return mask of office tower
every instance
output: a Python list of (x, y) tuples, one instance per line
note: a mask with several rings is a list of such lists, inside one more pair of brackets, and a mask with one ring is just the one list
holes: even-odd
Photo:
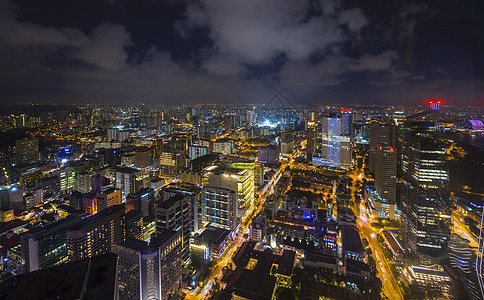
[(450, 205), (449, 177), (445, 156), (445, 144), (435, 137), (436, 133), (434, 124), (423, 122), (409, 122), (405, 124), (402, 157), (402, 183), (400, 205), (402, 212), (402, 233), (405, 243), (411, 250), (430, 255), (440, 255), (446, 251), (450, 236), (451, 230)]
[(84, 219), (76, 225), (71, 227), (66, 231), (67, 243), (67, 251), (69, 261), (81, 259), (112, 252), (115, 244), (120, 244), (122, 235), (121, 218), (125, 211), (124, 205), (114, 205), (96, 214)]
[(21, 247), (20, 251), (22, 259), (22, 272), (24, 273), (46, 268), (66, 262), (68, 260), (66, 232), (68, 228), (77, 224), (81, 221), (81, 217), (75, 215), (71, 215), (48, 225), (43, 224), (39, 225), (20, 235), (20, 241)]
[(177, 194), (158, 204), (155, 209), (156, 213), (156, 234), (161, 234), (166, 230), (181, 231), (182, 235), (182, 247), (181, 256), (184, 262), (189, 259), (189, 249), (192, 224), (192, 219), (190, 205), (190, 197), (181, 194)]
[[(307, 133), (306, 154), (306, 158), (310, 161), (312, 161), (312, 157), (314, 153), (316, 144), (316, 128), (317, 123), (316, 123), (313, 118), (312, 120), (307, 122)], [(314, 117), (314, 113), (313, 112), (312, 117)]]
[(142, 240), (144, 239), (143, 220), (143, 215), (141, 211), (135, 210), (130, 210), (122, 216), (121, 222), (122, 232), (122, 240), (124, 241), (129, 238), (132, 238)]
[(120, 299), (140, 299), (144, 300), (159, 299), (168, 299), (170, 294), (174, 294), (181, 288), (182, 280), (182, 262), (181, 258), (182, 244), (182, 237), (179, 231), (166, 230), (152, 239), (149, 244), (143, 241), (133, 239), (129, 239), (115, 247), (115, 252), (118, 256), (118, 282)]
[(375, 158), (375, 184), (376, 190), (379, 195), (390, 203), (396, 203), (396, 183), (397, 161), (397, 152), (395, 148), (386, 144), (381, 144), (377, 146)]
[(34, 194), (32, 193), (26, 193), (23, 197), (23, 209), (25, 210), (29, 210), (33, 209), (36, 205), (36, 198)]
[(351, 109), (343, 109), (341, 110), (341, 114), (343, 121), (343, 131), (344, 135), (349, 136), (351, 139), (353, 136), (353, 115)]
[(17, 165), (36, 163), (39, 161), (39, 153), (38, 138), (23, 138), (25, 139), (16, 140), (16, 159)]
[(203, 188), (202, 197), (202, 213), (203, 223), (209, 223), (211, 225), (229, 230), (235, 230), (238, 224), (237, 221), (237, 191), (227, 189), (207, 186)]
[(163, 199), (166, 200), (175, 195), (180, 194), (189, 197), (190, 205), (192, 220), (191, 228), (192, 234), (198, 231), (200, 226), (201, 218), (201, 210), (202, 204), (201, 195), (202, 191), (200, 187), (194, 184), (183, 183), (183, 184), (170, 185), (170, 186), (164, 189), (163, 195)]
[(334, 117), (322, 117), (322, 134), (321, 157), (313, 157), (312, 162), (313, 164), (345, 169), (349, 169), (351, 166), (351, 156), (352, 152), (350, 140), (350, 137), (344, 134), (344, 122), (342, 118)]
[(20, 186), (12, 185), (13, 186), (3, 187), (0, 190), (0, 208), (5, 209), (23, 210), (24, 208), (23, 197), (23, 192), (21, 187)]
[(108, 178), (104, 177), (99, 174), (95, 175), (97, 176), (92, 177), (92, 192), (95, 193), (96, 193), (106, 188), (110, 185), (110, 182)]
[(121, 190), (123, 204), (128, 194), (136, 193), (139, 189), (137, 190), (136, 178), (139, 173), (137, 169), (127, 167), (116, 170), (116, 188)]
[(203, 185), (208, 186), (227, 189), (237, 191), (237, 222), (240, 222), (245, 214), (253, 207), (254, 199), (254, 163), (225, 163), (223, 162), (216, 165), (208, 167), (203, 171)]
[(121, 190), (111, 187), (112, 188), (108, 188), (101, 191), (96, 194), (97, 204), (97, 212), (100, 212), (105, 209), (114, 205), (122, 204), (121, 203)]
[(388, 125), (378, 124), (370, 124), (370, 131), (369, 154), (369, 165), (368, 165), (370, 172), (375, 172), (375, 157), (377, 149), (380, 144), (386, 144), (392, 147), (396, 148), (396, 136), (395, 132), (396, 128), (392, 126)]
[(126, 199), (127, 205), (134, 208), (134, 209), (142, 212), (144, 217), (151, 216), (155, 215), (154, 205), (155, 199), (154, 190), (151, 188), (142, 188), (137, 192), (133, 194), (129, 194)]

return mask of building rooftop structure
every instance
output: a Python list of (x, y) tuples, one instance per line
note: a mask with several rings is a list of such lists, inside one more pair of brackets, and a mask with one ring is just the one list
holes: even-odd
[(360, 235), (357, 229), (350, 227), (341, 227), (341, 232), (343, 248), (345, 252), (348, 251), (356, 253), (360, 253), (364, 252), (364, 247), (361, 240)]
[(222, 283), (226, 283), (225, 291), (229, 292), (233, 295), (246, 299), (259, 300), (263, 300), (272, 299), (275, 290), (276, 278), (273, 276), (257, 272), (252, 270), (240, 268), (234, 271), (228, 270), (224, 275), (221, 281)]
[(117, 256), (114, 254), (105, 254), (87, 259), (67, 263), (21, 275), (15, 278), (15, 283), (6, 299), (21, 299), (25, 300), (34, 299), (115, 299), (117, 292)]
[(199, 236), (199, 239), (206, 241), (206, 242), (218, 245), (222, 243), (228, 237), (231, 232), (232, 231), (221, 228), (209, 225), (205, 229)]
[(254, 248), (257, 243), (254, 241), (248, 241), (243, 243), (233, 260), (236, 266), (245, 268), (251, 259), (257, 260), (254, 270), (255, 271), (265, 274), (269, 274), (274, 263), (278, 266), (276, 273), (287, 276), (291, 276), (292, 271), (294, 264), (296, 252), (289, 250), (284, 250), (282, 255), (274, 254), (270, 248), (268, 248), (263, 251), (255, 250)]

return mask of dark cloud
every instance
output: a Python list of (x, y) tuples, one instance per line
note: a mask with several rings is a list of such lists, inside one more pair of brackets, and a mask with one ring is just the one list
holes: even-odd
[[(128, 1), (105, 1), (91, 18), (92, 7), (98, 2), (86, 1), (84, 10), (78, 7), (72, 22), (64, 15), (57, 19), (51, 10), (65, 4), (49, 0), (35, 12), (25, 9), (34, 4), (26, 0), (15, 5), (9, 0), (0, 0), (0, 98), (1, 102), (30, 101), (75, 102), (141, 102), (192, 103), (196, 102), (245, 103), (265, 102), (276, 90), (282, 90), (297, 103), (323, 102), (390, 102), (394, 101), (417, 102), (428, 96), (439, 96), (443, 98), (478, 100), (483, 96), (482, 80), (484, 61), (482, 53), (484, 28), (474, 14), (476, 4), (469, 5), (468, 9), (460, 8), (454, 16), (444, 0), (436, 5), (431, 3), (390, 5), (382, 0), (373, 4), (327, 0), (315, 1), (248, 0), (244, 1), (206, 0), (156, 2), (144, 1), (138, 10)], [(473, 24), (456, 23), (458, 19), (465, 20), (468, 15)], [(463, 29), (477, 29), (480, 34), (467, 32)], [(167, 23), (159, 20), (172, 20)]]

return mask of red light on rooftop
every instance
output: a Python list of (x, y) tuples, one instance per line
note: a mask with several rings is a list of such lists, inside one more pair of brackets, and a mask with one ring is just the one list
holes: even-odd
[(341, 113), (351, 113), (351, 109), (341, 109)]
[(444, 102), (444, 101), (439, 99), (438, 101), (437, 99), (437, 104), (443, 104)]
[(428, 105), (432, 104), (435, 104), (435, 101), (433, 100), (429, 100), (425, 102), (427, 103), (425, 104), (430, 104)]
[(394, 148), (389, 148), (389, 149), (392, 153), (394, 150)]

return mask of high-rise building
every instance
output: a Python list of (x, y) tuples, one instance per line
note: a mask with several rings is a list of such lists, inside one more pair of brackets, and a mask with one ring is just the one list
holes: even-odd
[(322, 165), (336, 168), (349, 169), (351, 166), (351, 155), (352, 153), (350, 136), (346, 135), (344, 132), (344, 121), (342, 118), (334, 117), (322, 117), (322, 132), (321, 139), (322, 143), (321, 148), (321, 153), (320, 157), (312, 157), (312, 163), (316, 165)]
[(120, 189), (122, 194), (122, 199), (123, 203), (124, 203), (128, 194), (136, 193), (139, 189), (137, 189), (136, 178), (139, 173), (137, 169), (127, 167), (116, 170), (116, 188)]
[(227, 189), (237, 191), (237, 213), (238, 223), (242, 219), (246, 212), (253, 207), (254, 199), (254, 163), (224, 163), (222, 162), (217, 165), (211, 166), (204, 169), (203, 176), (203, 185), (208, 186)]
[[(316, 144), (316, 133), (317, 123), (313, 120), (307, 122), (307, 135), (306, 152), (306, 156), (309, 161), (312, 161), (312, 157), (314, 153)], [(314, 117), (314, 115), (311, 116)]]
[(97, 212), (99, 212), (111, 206), (121, 204), (121, 190), (111, 187), (112, 188), (105, 189), (101, 191), (96, 194), (97, 204)]
[(91, 190), (92, 178), (91, 174), (87, 173), (81, 173), (77, 175), (77, 180), (75, 188), (76, 190), (82, 193), (89, 193)]
[(125, 210), (124, 205), (114, 205), (100, 212), (82, 220), (81, 222), (69, 228), (66, 232), (68, 257), (69, 261), (81, 259), (112, 252), (115, 244), (119, 244), (122, 240), (122, 224), (121, 220)]
[(76, 171), (71, 168), (62, 168), (64, 169), (57, 170), (53, 172), (54, 176), (58, 177), (60, 192), (62, 194), (67, 194), (75, 189), (76, 187), (77, 178)]
[(200, 187), (194, 184), (185, 183), (181, 184), (173, 184), (164, 189), (163, 194), (163, 199), (166, 200), (175, 195), (180, 194), (189, 197), (192, 220), (191, 228), (191, 232), (194, 233), (198, 231), (201, 224), (202, 218), (200, 215), (202, 213), (201, 210), (202, 205), (201, 194), (202, 192)]
[(375, 172), (375, 162), (376, 152), (380, 144), (386, 144), (392, 147), (396, 148), (396, 135), (395, 133), (396, 127), (388, 125), (376, 124), (371, 123), (370, 126), (370, 130), (369, 153), (369, 165), (368, 165), (370, 172)]
[(402, 212), (402, 233), (405, 243), (411, 250), (430, 255), (440, 255), (446, 251), (451, 232), (451, 223), (449, 177), (445, 154), (446, 149), (444, 144), (437, 138), (434, 124), (426, 122), (406, 122), (404, 132), (404, 140), (402, 154), (402, 183), (400, 205)]
[(237, 191), (232, 190), (207, 186), (203, 188), (202, 197), (202, 219), (205, 224), (209, 223), (214, 226), (233, 231), (237, 226)]
[(391, 203), (396, 203), (396, 185), (397, 163), (397, 153), (396, 149), (391, 146), (385, 144), (381, 144), (377, 146), (375, 158), (375, 184), (376, 190), (381, 197)]
[(182, 261), (181, 257), (182, 245), (182, 237), (179, 231), (167, 230), (151, 239), (150, 244), (146, 242), (134, 239), (129, 239), (115, 247), (115, 252), (118, 256), (118, 286), (120, 299), (140, 299), (144, 300), (159, 299), (167, 299), (181, 288), (182, 280)]
[(181, 256), (184, 262), (189, 259), (189, 252), (192, 223), (190, 204), (190, 199), (187, 195), (177, 194), (162, 202), (159, 202), (155, 209), (156, 213), (156, 234), (161, 234), (166, 230), (180, 231), (182, 235), (182, 247)]
[(68, 260), (68, 256), (66, 242), (66, 232), (69, 227), (73, 226), (81, 221), (80, 217), (76, 215), (70, 215), (63, 219), (47, 225), (39, 225), (20, 235), (22, 270), (23, 273), (30, 272), (49, 267), (66, 262)]
[(28, 137), (24, 139), (16, 140), (16, 159), (17, 165), (28, 164), (35, 163), (39, 161), (39, 152), (38, 139), (34, 138), (29, 139)]

